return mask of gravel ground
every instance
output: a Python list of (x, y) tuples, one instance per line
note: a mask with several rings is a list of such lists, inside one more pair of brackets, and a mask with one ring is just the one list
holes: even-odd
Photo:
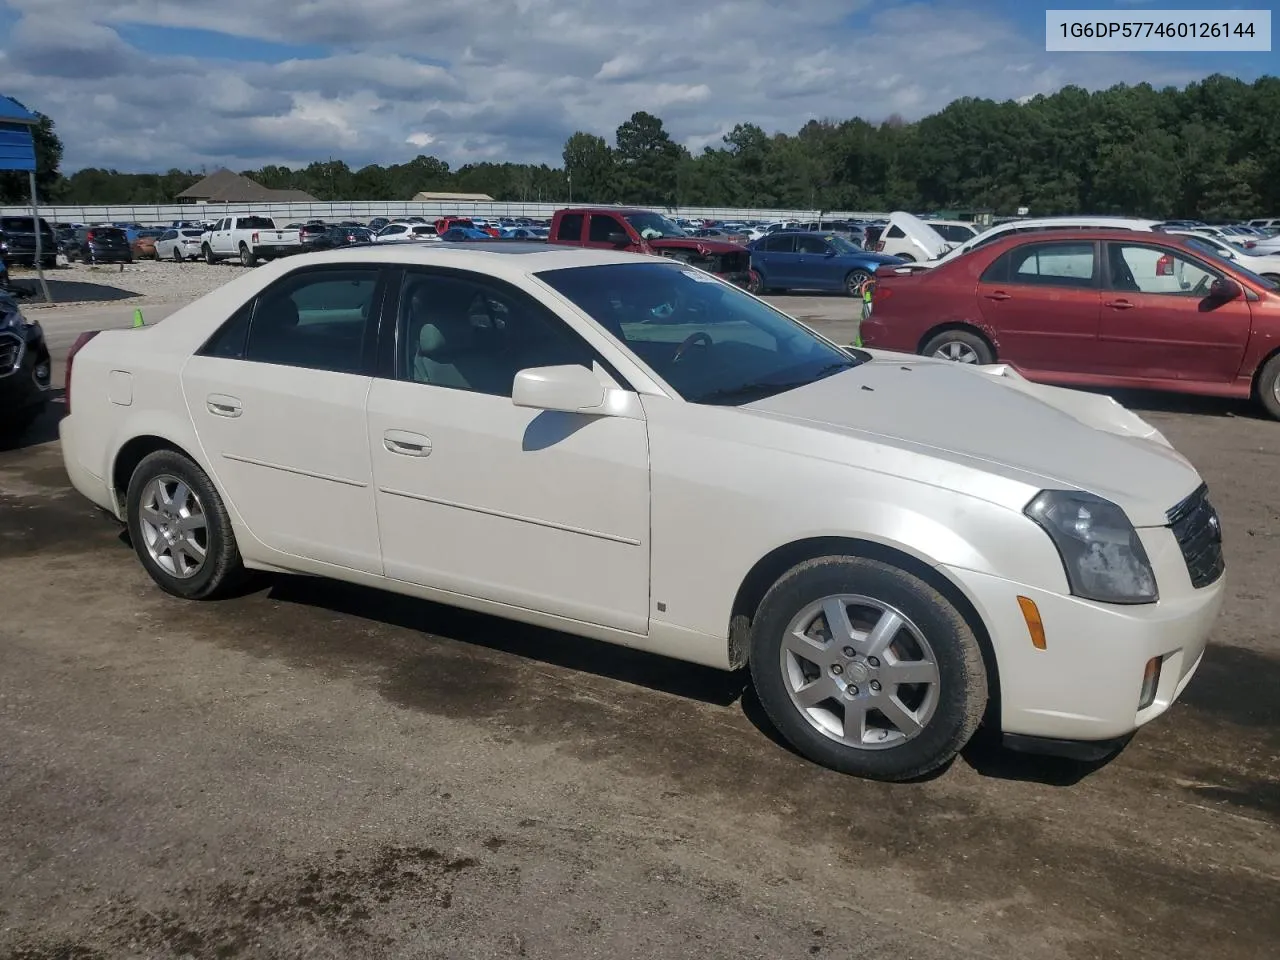
[[(228, 262), (211, 265), (198, 261), (190, 261), (180, 265), (171, 261), (144, 260), (125, 265), (88, 266), (82, 263), (64, 263), (45, 274), (54, 306), (117, 304), (124, 306), (189, 302), (215, 289), (241, 272), (244, 267)], [(32, 270), (13, 268), (12, 275), (15, 283), (27, 287), (37, 294), (24, 302), (24, 308), (48, 309), (41, 301), (37, 274)]]

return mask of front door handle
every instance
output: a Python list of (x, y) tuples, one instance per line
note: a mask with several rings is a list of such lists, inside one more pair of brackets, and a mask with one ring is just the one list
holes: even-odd
[(996, 291), (985, 295), (987, 299), (995, 301), (1004, 301), (1012, 298), (1013, 296), (1003, 291)]
[(1104, 306), (1116, 310), (1125, 310), (1132, 309), (1137, 305), (1125, 299), (1120, 299), (1116, 300), (1104, 302)]
[(432, 448), (431, 440), (423, 435), (397, 430), (389, 430), (384, 433), (384, 447), (391, 453), (407, 456), (424, 457), (430, 455)]
[(241, 400), (230, 396), (218, 394), (212, 394), (207, 399), (207, 407), (209, 412), (217, 416), (232, 418), (239, 417), (243, 413)]

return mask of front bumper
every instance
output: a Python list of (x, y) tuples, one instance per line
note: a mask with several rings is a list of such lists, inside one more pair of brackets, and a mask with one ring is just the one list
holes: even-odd
[[(1094, 603), (986, 574), (955, 568), (945, 570), (965, 590), (990, 633), (999, 672), (1002, 733), (1064, 741), (1107, 741), (1125, 737), (1167, 711), (1196, 673), (1225, 597), (1225, 576), (1201, 589), (1194, 589), (1176, 541), (1169, 528), (1148, 528), (1140, 531), (1162, 592), (1156, 604), (1125, 606)], [(1019, 595), (1034, 601), (1044, 626), (1045, 649), (1035, 648), (1018, 601)], [(1162, 657), (1154, 700), (1140, 707), (1144, 673), (1149, 660)]]
[(42, 407), (47, 401), (50, 385), (50, 357), (40, 328), (35, 326), (19, 330), (6, 329), (0, 332), (0, 418), (26, 413), (32, 409)]

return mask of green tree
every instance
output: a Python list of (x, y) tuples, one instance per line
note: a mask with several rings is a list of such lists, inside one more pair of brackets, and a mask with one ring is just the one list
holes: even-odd
[(673, 142), (658, 117), (643, 111), (637, 111), (616, 129), (616, 151), (618, 174), (618, 188), (626, 202), (667, 206), (676, 204), (679, 184), (677, 174), (681, 161), (688, 153)]
[(615, 192), (615, 154), (603, 137), (579, 131), (571, 135), (565, 143), (562, 155), (566, 177), (572, 177), (572, 191), (574, 199), (579, 201), (610, 202)]

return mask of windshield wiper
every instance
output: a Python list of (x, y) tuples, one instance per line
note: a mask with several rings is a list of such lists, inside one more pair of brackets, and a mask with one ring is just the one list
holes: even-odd
[(745, 402), (751, 398), (760, 399), (802, 387), (858, 365), (858, 361), (850, 360), (832, 363), (820, 369), (812, 377), (795, 381), (755, 381), (716, 390), (698, 397), (696, 403), (727, 403), (735, 401)]

